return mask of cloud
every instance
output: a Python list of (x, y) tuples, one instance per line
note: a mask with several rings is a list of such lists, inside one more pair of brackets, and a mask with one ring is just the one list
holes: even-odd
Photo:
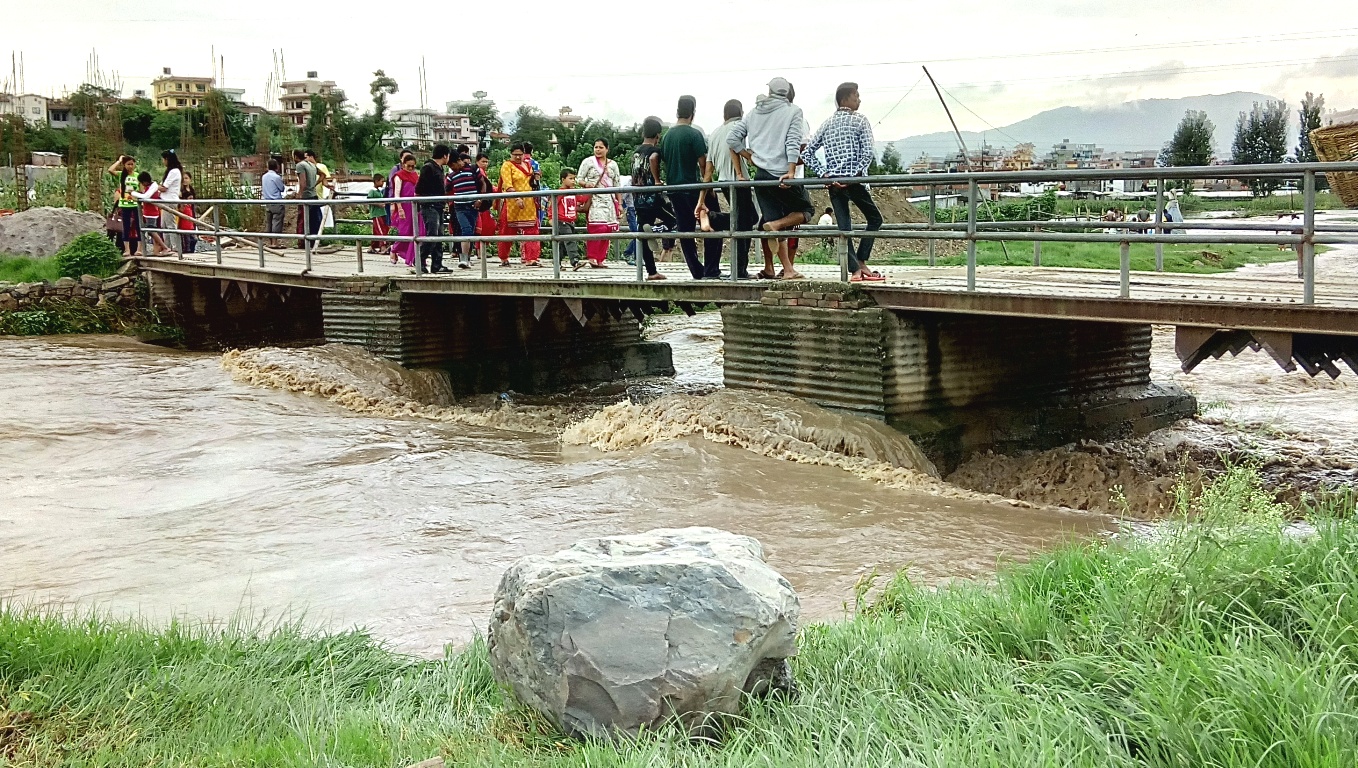
[(1353, 92), (1354, 79), (1358, 77), (1358, 48), (1349, 48), (1335, 55), (1320, 57), (1309, 63), (1289, 68), (1283, 71), (1269, 86), (1270, 92), (1289, 93), (1297, 89), (1313, 91), (1320, 90), (1319, 86), (1313, 84), (1317, 81), (1340, 81), (1348, 92)]

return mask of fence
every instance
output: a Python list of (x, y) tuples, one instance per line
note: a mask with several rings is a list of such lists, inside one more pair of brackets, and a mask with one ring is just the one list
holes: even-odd
[[(296, 199), (277, 201), (235, 199), (195, 200), (195, 205), (208, 207), (203, 216), (190, 219), (215, 241), (216, 263), (223, 263), (222, 239), (243, 241), (257, 248), (259, 269), (268, 269), (266, 253), (282, 254), (265, 247), (264, 239), (301, 240), (305, 271), (312, 271), (314, 248), (329, 241), (358, 241), (354, 272), (364, 272), (362, 242), (411, 242), (417, 254), (421, 243), (546, 243), (550, 248), (553, 279), (561, 279), (563, 243), (605, 240), (637, 243), (636, 279), (645, 280), (640, 252), (642, 240), (675, 239), (772, 239), (800, 236), (836, 239), (841, 280), (848, 280), (849, 239), (870, 234), (873, 238), (926, 240), (928, 264), (934, 265), (934, 243), (941, 240), (966, 241), (966, 290), (975, 292), (978, 242), (1033, 242), (1035, 266), (1041, 263), (1041, 242), (1115, 243), (1120, 244), (1119, 297), (1130, 298), (1130, 246), (1136, 242), (1156, 245), (1156, 271), (1162, 270), (1164, 244), (1269, 244), (1295, 247), (1301, 258), (1304, 304), (1315, 303), (1315, 245), (1358, 243), (1358, 224), (1316, 223), (1316, 175), (1358, 172), (1358, 162), (1106, 170), (1061, 170), (895, 175), (837, 179), (813, 178), (787, 180), (786, 186), (825, 187), (838, 183), (867, 183), (874, 187), (927, 188), (930, 200), (927, 222), (887, 224), (874, 232), (812, 226), (779, 232), (737, 230), (737, 189), (780, 185), (778, 181), (732, 181), (659, 187), (663, 192), (713, 190), (724, 192), (729, 208), (731, 228), (716, 232), (636, 232), (557, 234), (557, 198), (563, 195), (616, 195), (655, 192), (657, 187), (617, 187), (410, 198), (361, 199), (360, 203)], [(227, 206), (285, 205), (298, 208), (299, 215), (312, 206), (446, 204), (452, 202), (496, 201), (530, 197), (551, 205), (549, 231), (537, 235), (383, 236), (352, 234), (286, 234), (232, 230), (221, 226), (221, 210)], [(1153, 182), (1157, 193), (1152, 221), (982, 221), (981, 185), (1030, 184), (1117, 180)], [(1225, 178), (1300, 179), (1303, 193), (1302, 221), (1298, 224), (1204, 221), (1167, 222), (1164, 218), (1166, 182)], [(938, 187), (967, 187), (967, 220), (959, 223), (938, 223), (936, 197)], [(480, 260), (480, 278), (489, 278), (485, 253)], [(729, 278), (739, 279), (733, 247)], [(180, 234), (178, 229), (154, 228), (143, 231)], [(415, 258), (415, 274), (422, 274), (422, 258)]]

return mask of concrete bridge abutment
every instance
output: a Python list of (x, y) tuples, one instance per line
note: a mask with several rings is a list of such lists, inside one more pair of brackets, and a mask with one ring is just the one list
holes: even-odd
[(182, 329), (186, 346), (195, 349), (218, 349), (228, 347), (273, 344), (302, 344), (319, 343), (322, 338), (321, 311), (321, 291), (300, 287), (147, 271), (153, 307), (170, 323)]
[(341, 279), (338, 290), (324, 294), (320, 302), (325, 342), (360, 345), (377, 355), (409, 367), (437, 367), (448, 371), (455, 394), (513, 390), (529, 394), (554, 392), (578, 385), (652, 375), (672, 375), (674, 371), (668, 344), (644, 341), (639, 321), (615, 302), (480, 295), (445, 295), (402, 293), (383, 278)]
[(732, 305), (723, 309), (726, 387), (782, 391), (829, 408), (883, 420), (912, 436), (937, 463), (949, 468), (977, 450), (1043, 449), (1082, 439), (1108, 440), (1146, 433), (1194, 414), (1197, 401), (1177, 386), (1153, 384), (1150, 375), (1150, 325), (892, 310), (876, 307), (865, 293), (843, 284), (798, 284), (765, 293), (760, 305)]

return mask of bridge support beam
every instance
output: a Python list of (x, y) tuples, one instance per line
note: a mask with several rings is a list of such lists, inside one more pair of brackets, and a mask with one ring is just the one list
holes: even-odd
[(448, 370), (456, 394), (512, 390), (529, 394), (559, 391), (575, 385), (674, 373), (669, 345), (642, 340), (639, 322), (614, 302), (543, 300), (517, 297), (411, 294), (391, 290), (388, 280), (358, 278), (341, 280), (340, 289), (322, 298), (325, 341), (358, 345), (408, 367), (436, 367)]
[(866, 297), (841, 285), (814, 284), (766, 294), (762, 304), (723, 308), (726, 387), (783, 391), (826, 407), (884, 420), (911, 435), (935, 461), (948, 468), (978, 450), (1042, 449), (1081, 439), (1113, 439), (1152, 431), (1194, 414), (1197, 402), (1178, 387), (1154, 385), (1150, 379), (1150, 326), (899, 311), (874, 307)]
[(184, 330), (186, 346), (196, 349), (218, 349), (227, 347), (287, 343), (314, 343), (322, 340), (320, 290), (282, 285), (190, 276), (148, 271), (152, 305), (166, 320)]

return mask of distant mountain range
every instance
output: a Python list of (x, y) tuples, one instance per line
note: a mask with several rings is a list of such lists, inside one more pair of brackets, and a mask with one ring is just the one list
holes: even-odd
[[(1227, 94), (1194, 96), (1176, 99), (1138, 100), (1111, 107), (1061, 107), (1045, 111), (994, 131), (961, 133), (970, 150), (978, 149), (984, 136), (985, 145), (993, 147), (1010, 147), (1023, 142), (1034, 143), (1039, 158), (1049, 152), (1052, 145), (1067, 140), (1078, 143), (1093, 143), (1104, 150), (1115, 151), (1158, 149), (1168, 141), (1187, 110), (1205, 111), (1216, 126), (1215, 151), (1220, 158), (1229, 155), (1237, 118), (1240, 112), (1250, 110), (1254, 103), (1276, 98), (1257, 93), (1235, 92)], [(957, 151), (956, 139), (951, 130), (909, 137), (893, 142), (907, 165), (923, 152), (932, 156), (940, 156)], [(879, 149), (886, 146), (886, 142), (879, 142)]]

